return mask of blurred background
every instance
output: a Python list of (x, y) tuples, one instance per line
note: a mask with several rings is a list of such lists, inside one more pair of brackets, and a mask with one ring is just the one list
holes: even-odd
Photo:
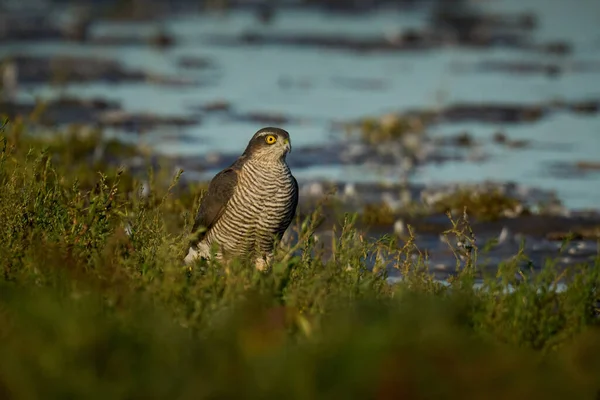
[[(247, 398), (276, 399), (355, 398), (558, 399), (600, 398), (600, 288), (600, 0), (0, 0), (0, 379), (0, 399), (63, 398)], [(289, 130), (294, 151), (287, 158), (301, 190), (297, 219), (287, 232), (290, 245), (266, 275), (241, 266), (182, 268), (192, 216), (206, 181), (240, 155), (253, 133), (269, 125)], [(182, 180), (172, 187), (173, 166), (185, 169)], [(162, 168), (150, 177), (146, 159)], [(333, 182), (338, 196), (323, 197)]]
[(1, 1), (0, 6), (0, 46), (1, 90), (0, 113), (12, 116), (32, 111), (39, 100), (47, 102), (43, 117), (46, 124), (61, 127), (74, 124), (102, 129), (105, 134), (177, 159), (189, 180), (205, 180), (240, 154), (252, 133), (265, 126), (278, 126), (292, 133), (293, 150), (288, 160), (303, 186), (324, 180), (349, 183), (400, 183), (429, 187), (463, 182), (480, 183), (491, 181), (514, 185), (528, 195), (533, 188), (552, 193), (569, 209), (597, 209), (600, 191), (600, 2), (596, 0), (281, 0), (163, 0), (59, 0)]

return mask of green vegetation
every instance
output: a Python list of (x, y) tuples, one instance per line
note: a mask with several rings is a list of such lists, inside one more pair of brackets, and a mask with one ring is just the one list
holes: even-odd
[(469, 190), (460, 190), (454, 193), (451, 193), (437, 200), (432, 205), (433, 212), (461, 212), (466, 208), (470, 214), (480, 220), (494, 220), (508, 216), (517, 216), (528, 212), (527, 208), (518, 200), (508, 196), (498, 191), (490, 191), (480, 192)]
[(379, 204), (367, 204), (363, 207), (363, 211), (361, 215), (363, 222), (368, 225), (389, 225), (393, 224), (396, 218), (392, 209), (385, 203)]
[[(115, 144), (105, 145), (97, 135), (82, 136), (77, 130), (48, 139), (24, 133), (31, 128), (20, 121), (6, 125), (0, 135), (0, 358), (0, 398), (111, 398), (269, 398), (278, 399), (355, 398), (365, 399), (474, 398), (596, 398), (600, 390), (600, 335), (597, 312), (600, 261), (562, 272), (550, 265), (538, 275), (518, 268), (526, 258), (522, 253), (486, 278), (482, 287), (473, 287), (479, 251), (465, 217), (455, 222), (449, 233), (465, 244), (457, 250), (457, 274), (442, 285), (426, 271), (427, 257), (415, 247), (412, 238), (402, 243), (386, 238), (370, 242), (353, 227), (356, 216), (345, 215), (341, 230), (334, 232), (331, 253), (326, 258), (312, 234), (320, 219), (319, 210), (294, 224), (300, 238), (297, 244), (284, 245), (271, 270), (261, 274), (241, 260), (225, 265), (200, 262), (192, 268), (182, 266), (190, 225), (201, 195), (200, 187), (181, 186), (169, 166), (148, 175), (149, 193), (143, 195), (137, 175), (110, 159), (138, 150)], [(404, 274), (403, 282), (391, 285), (387, 280), (387, 269), (396, 268)], [(558, 281), (571, 283), (564, 292), (555, 291)], [(98, 146), (106, 146), (103, 155), (94, 159)], [(377, 259), (372, 269), (366, 268), (366, 260)]]
[(359, 128), (361, 138), (365, 143), (374, 144), (396, 140), (410, 133), (419, 134), (423, 133), (428, 120), (431, 116), (425, 113), (413, 115), (401, 116), (395, 114), (391, 114), (378, 118), (366, 118), (360, 121)]
[[(413, 201), (403, 206), (401, 212), (395, 212), (384, 202), (364, 204), (361, 211), (361, 221), (368, 226), (390, 226), (398, 219), (406, 215), (415, 216), (426, 216), (436, 214), (445, 214), (449, 212), (453, 215), (461, 215), (465, 209), (469, 215), (480, 221), (490, 221), (508, 217), (516, 217), (530, 213), (529, 208), (518, 199), (505, 194), (497, 189), (486, 189), (482, 190), (461, 188), (431, 198), (429, 205), (422, 202)], [(597, 229), (582, 229), (575, 232), (573, 238), (597, 238)]]

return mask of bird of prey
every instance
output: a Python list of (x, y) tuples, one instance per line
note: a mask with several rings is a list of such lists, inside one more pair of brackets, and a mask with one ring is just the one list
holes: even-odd
[(199, 258), (210, 259), (211, 247), (216, 245), (216, 257), (222, 259), (228, 256), (240, 256), (252, 259), (256, 268), (262, 270), (266, 268), (270, 261), (276, 240), (280, 239), (294, 218), (298, 201), (298, 185), (286, 162), (286, 156), (291, 150), (291, 143), (289, 133), (281, 128), (267, 127), (256, 132), (249, 142), (244, 152), (232, 165), (218, 173), (210, 182), (206, 193), (202, 200), (192, 231), (194, 237), (185, 260), (186, 265), (192, 263)]

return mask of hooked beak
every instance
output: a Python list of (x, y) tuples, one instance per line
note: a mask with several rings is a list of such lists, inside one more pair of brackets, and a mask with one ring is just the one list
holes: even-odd
[(289, 139), (285, 139), (284, 141), (285, 147), (287, 150), (287, 152), (291, 153), (292, 149), (291, 143)]

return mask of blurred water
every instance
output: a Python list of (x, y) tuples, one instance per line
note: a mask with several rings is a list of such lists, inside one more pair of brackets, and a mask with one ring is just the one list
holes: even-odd
[[(217, 100), (229, 101), (237, 112), (265, 112), (300, 118), (301, 122), (280, 125), (291, 132), (294, 149), (344, 140), (341, 132), (331, 132), (330, 123), (418, 107), (433, 107), (454, 102), (505, 102), (534, 103), (556, 99), (575, 100), (600, 98), (600, 73), (596, 71), (566, 73), (552, 78), (542, 75), (515, 75), (457, 71), (456, 64), (471, 66), (482, 60), (521, 60), (552, 61), (557, 56), (543, 55), (521, 50), (493, 49), (470, 50), (451, 48), (427, 51), (358, 54), (344, 51), (278, 46), (227, 47), (208, 43), (207, 36), (217, 34), (231, 35), (251, 29), (256, 32), (326, 33), (358, 36), (388, 33), (425, 24), (426, 13), (404, 13), (386, 11), (362, 16), (336, 15), (291, 10), (278, 13), (271, 26), (260, 26), (253, 13), (233, 12), (224, 17), (206, 16), (171, 17), (161, 24), (177, 38), (177, 45), (166, 50), (140, 46), (89, 45), (57, 42), (0, 45), (0, 54), (15, 53), (94, 55), (117, 59), (131, 67), (166, 74), (196, 78), (205, 83), (197, 87), (170, 87), (147, 84), (72, 84), (62, 88), (45, 85), (28, 88), (31, 95), (49, 97), (61, 92), (84, 97), (100, 97), (119, 100), (126, 110), (181, 115), (193, 113), (193, 108)], [(482, 162), (458, 162), (421, 166), (414, 177), (415, 181), (428, 183), (456, 181), (507, 180), (555, 190), (569, 208), (598, 208), (600, 201), (600, 173), (559, 175), (549, 173), (549, 166), (554, 162), (600, 161), (600, 116), (558, 113), (531, 124), (510, 125), (482, 124), (449, 124), (436, 127), (430, 132), (434, 136), (453, 134), (466, 130), (479, 140), (492, 157)], [(565, 60), (600, 62), (600, 3), (596, 0), (578, 0), (577, 4), (564, 0), (499, 0), (480, 3), (484, 9), (515, 12), (533, 11), (539, 18), (540, 26), (534, 33), (536, 40), (567, 40), (575, 43), (574, 52)], [(139, 140), (164, 153), (201, 156), (209, 152), (241, 152), (249, 137), (263, 125), (210, 114), (197, 126), (180, 130), (166, 129), (140, 136)], [(293, 171), (299, 179), (324, 178), (358, 181), (385, 179), (376, 171), (361, 165), (316, 167)], [(104, 23), (94, 24), (94, 34), (151, 34), (160, 26), (155, 23)], [(491, 144), (491, 136), (500, 130), (509, 137), (532, 140), (533, 146), (522, 149), (505, 149)], [(217, 68), (204, 71), (184, 70), (176, 62), (182, 56), (198, 56), (213, 60)], [(382, 87), (371, 90), (353, 90), (335, 83), (338, 78), (378, 79)], [(303, 83), (291, 86), (281, 85), (285, 80)]]

